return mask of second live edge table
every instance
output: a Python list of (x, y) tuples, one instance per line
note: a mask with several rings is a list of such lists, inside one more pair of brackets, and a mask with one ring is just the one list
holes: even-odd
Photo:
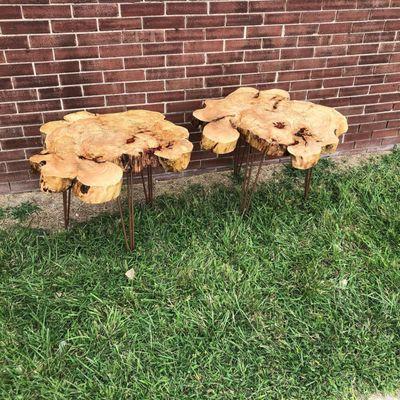
[[(201, 147), (206, 150), (211, 150), (217, 154), (227, 154), (235, 151), (234, 158), (234, 171), (237, 175), (245, 162), (245, 169), (242, 190), (241, 208), (244, 213), (248, 210), (252, 195), (256, 187), (262, 165), (265, 157), (281, 157), (290, 154), (293, 168), (307, 170), (305, 184), (305, 197), (307, 197), (310, 188), (312, 167), (319, 161), (321, 155), (334, 152), (339, 144), (339, 136), (345, 133), (348, 128), (346, 118), (333, 108), (327, 107), (309, 102), (291, 100), (288, 92), (279, 89), (259, 90), (249, 87), (241, 87), (222, 99), (214, 99), (206, 100), (204, 108), (194, 111), (193, 116), (203, 125)], [(252, 184), (251, 178), (256, 152), (261, 153), (259, 165)], [(245, 143), (244, 150), (241, 142)]]

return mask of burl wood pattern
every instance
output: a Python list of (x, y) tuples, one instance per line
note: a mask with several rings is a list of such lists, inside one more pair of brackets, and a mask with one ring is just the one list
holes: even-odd
[(43, 125), (40, 130), (45, 137), (43, 152), (31, 157), (30, 162), (33, 168), (41, 173), (40, 184), (41, 190), (48, 192), (62, 192), (72, 187), (73, 193), (85, 203), (103, 203), (117, 198), (120, 193), (124, 171), (140, 172), (149, 165), (155, 166), (161, 164), (166, 171), (181, 171), (187, 168), (193, 146), (188, 140), (189, 131), (168, 121), (162, 114), (144, 110), (132, 110), (126, 112), (98, 115), (83, 111), (66, 115), (63, 120), (49, 122)]
[(291, 100), (288, 92), (279, 89), (265, 90), (259, 90), (248, 87), (238, 89), (222, 99), (214, 99), (206, 100), (204, 108), (194, 111), (193, 115), (199, 120), (203, 122), (202, 141), (202, 147), (207, 150), (211, 150), (217, 154), (231, 153), (236, 148), (240, 133), (251, 146), (271, 157), (277, 157), (290, 154), (293, 167), (300, 169), (309, 169), (317, 163), (322, 154), (335, 152), (339, 142), (339, 136), (345, 133), (348, 128), (346, 118), (333, 108), (302, 101)]

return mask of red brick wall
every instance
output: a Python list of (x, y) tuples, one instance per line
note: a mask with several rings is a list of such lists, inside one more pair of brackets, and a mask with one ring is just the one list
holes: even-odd
[[(340, 151), (359, 151), (367, 149), (388, 148), (399, 142), (400, 112), (400, 0), (295, 0), (233, 1), (126, 1), (106, 2), (102, 0), (0, 0), (0, 192), (29, 190), (37, 187), (37, 179), (29, 170), (26, 158), (41, 148), (38, 127), (44, 122), (60, 118), (67, 113), (84, 108), (97, 112), (121, 111), (130, 108), (143, 108), (164, 112), (171, 121), (189, 126), (192, 110), (200, 106), (203, 98), (224, 96), (240, 85), (254, 86), (262, 89), (277, 87), (289, 90), (294, 99), (305, 99), (335, 107), (349, 117), (350, 128), (340, 147)], [(190, 171), (225, 167), (230, 159), (199, 151), (199, 134), (192, 129), (192, 139), (196, 144)]]

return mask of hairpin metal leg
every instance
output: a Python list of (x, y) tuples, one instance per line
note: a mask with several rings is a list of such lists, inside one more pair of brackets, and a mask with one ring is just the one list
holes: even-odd
[(71, 188), (70, 188), (63, 192), (63, 207), (64, 225), (65, 229), (68, 229), (70, 217), (70, 213), (71, 195)]
[(313, 168), (309, 168), (306, 172), (305, 178), (304, 189), (304, 198), (307, 199), (310, 191), (312, 176), (312, 172)]
[(153, 171), (153, 167), (154, 166), (150, 165), (147, 168), (147, 186), (145, 179), (143, 170), (141, 171), (141, 175), (142, 183), (144, 191), (145, 199), (146, 204), (152, 204), (154, 195)]
[(154, 193), (153, 171), (153, 167), (151, 164), (147, 167), (147, 171), (148, 183), (147, 185), (148, 189), (148, 203), (151, 204), (153, 203)]
[(243, 141), (242, 136), (240, 136), (234, 153), (233, 164), (233, 172), (235, 176), (239, 176), (240, 174), (243, 162), (245, 150), (243, 147)]
[(128, 213), (129, 218), (128, 229), (127, 233), (125, 222), (123, 211), (121, 203), (120, 197), (117, 198), (117, 201), (119, 209), (122, 227), (126, 247), (128, 251), (132, 251), (135, 245), (134, 240), (134, 215), (133, 192), (133, 180), (132, 171), (129, 171), (127, 178), (127, 191)]
[(263, 151), (262, 153), (254, 180), (251, 183), (251, 178), (253, 170), (254, 162), (254, 154), (255, 154), (250, 145), (246, 145), (248, 146), (246, 160), (246, 164), (244, 178), (242, 186), (242, 190), (241, 207), (242, 214), (245, 214), (248, 210), (250, 205), (251, 199), (256, 189), (260, 174), (262, 165), (264, 161), (265, 157), (265, 153)]

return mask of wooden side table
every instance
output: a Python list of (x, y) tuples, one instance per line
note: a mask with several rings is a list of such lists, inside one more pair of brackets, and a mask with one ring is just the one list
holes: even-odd
[[(103, 203), (116, 199), (118, 203), (126, 246), (130, 250), (134, 250), (134, 225), (133, 180), (134, 174), (140, 174), (147, 204), (153, 201), (153, 167), (161, 165), (165, 171), (178, 172), (187, 168), (193, 147), (192, 143), (188, 140), (189, 134), (187, 129), (176, 125), (166, 120), (162, 114), (144, 110), (133, 110), (124, 112), (100, 115), (82, 111), (66, 115), (63, 120), (48, 122), (39, 129), (44, 136), (44, 151), (31, 157), (30, 162), (33, 168), (40, 172), (40, 187), (42, 191), (50, 193), (63, 193), (64, 226), (68, 227), (72, 193), (82, 201), (91, 204)], [(127, 230), (124, 220), (120, 196), (124, 175), (126, 176), (127, 196), (129, 221)]]

